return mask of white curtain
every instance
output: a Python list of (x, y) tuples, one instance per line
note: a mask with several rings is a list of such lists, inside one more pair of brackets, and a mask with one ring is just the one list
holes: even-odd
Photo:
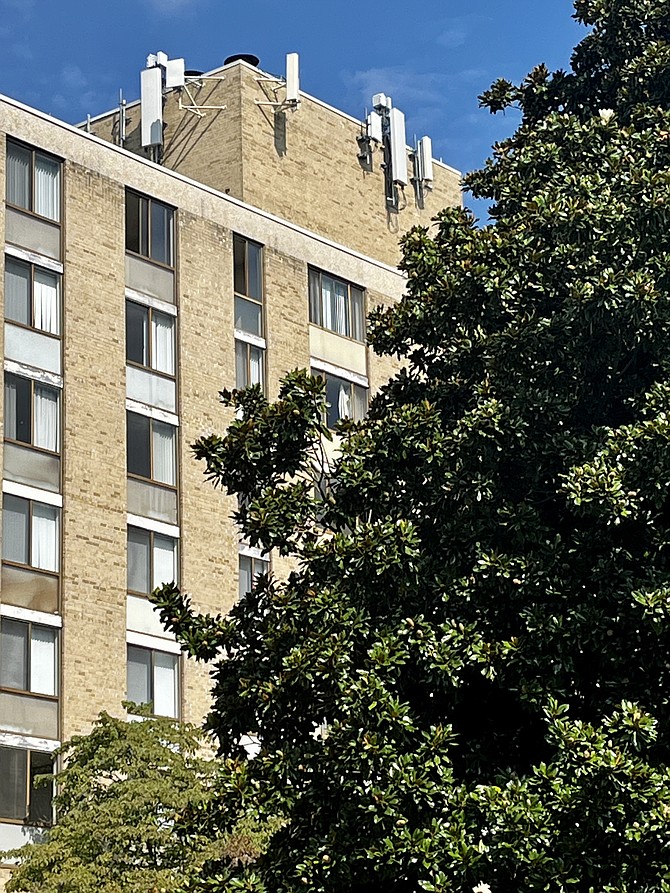
[(35, 384), (34, 393), (34, 445), (58, 453), (60, 448), (59, 439), (59, 395), (56, 389)]
[(262, 386), (263, 384), (263, 353), (261, 349), (252, 347), (250, 349), (250, 384), (253, 385), (258, 384)]
[(31, 563), (33, 567), (51, 571), (57, 571), (59, 563), (59, 510), (55, 507), (38, 503), (33, 503), (32, 524), (32, 548)]
[(56, 695), (56, 631), (50, 628), (33, 625), (31, 633), (30, 689), (31, 692), (48, 695)]
[(31, 155), (30, 151), (14, 145), (8, 145), (7, 152), (7, 169), (6, 173), (7, 181), (7, 199), (10, 203), (22, 208), (28, 209), (30, 205), (30, 163)]
[(60, 313), (59, 280), (56, 274), (36, 269), (34, 279), (33, 291), (34, 311), (34, 327), (57, 336), (60, 332)]
[(348, 302), (348, 289), (346, 284), (334, 281), (334, 323), (333, 330), (339, 334), (349, 336)]
[(29, 325), (31, 324), (29, 304), (29, 269), (23, 265), (7, 259), (5, 269), (5, 315), (7, 319)]
[(127, 585), (129, 590), (148, 594), (150, 588), (149, 571), (150, 564), (149, 559), (150, 538), (147, 532), (129, 527), (127, 539), (128, 552), (127, 563)]
[(153, 420), (153, 473), (154, 479), (162, 483), (173, 485), (176, 483), (175, 454), (176, 429), (170, 425)]
[(177, 659), (175, 655), (154, 651), (153, 655), (154, 667), (154, 687), (153, 710), (154, 714), (171, 717), (176, 717), (177, 713)]
[(158, 371), (173, 375), (175, 368), (174, 345), (174, 322), (172, 318), (160, 313), (154, 312), (152, 316), (152, 347), (153, 367)]
[(153, 578), (152, 585), (154, 589), (166, 583), (176, 582), (177, 578), (176, 563), (176, 540), (156, 534), (154, 536), (154, 556)]
[(24, 564), (28, 564), (28, 529), (29, 507), (28, 501), (8, 494), (3, 494), (3, 526), (2, 557), (7, 560)]
[(327, 329), (334, 330), (335, 317), (334, 308), (333, 279), (322, 275), (321, 291), (322, 305), (322, 314), (321, 325)]
[(349, 418), (351, 415), (351, 399), (350, 395), (351, 391), (351, 386), (347, 383), (343, 382), (339, 384), (338, 397), (338, 415), (340, 419), (345, 418)]
[(149, 702), (151, 698), (150, 688), (151, 654), (149, 650), (128, 646), (127, 653), (127, 696), (129, 700), (139, 704)]
[(17, 438), (17, 390), (15, 380), (9, 380), (5, 377), (4, 396), (4, 436), (15, 441)]
[(60, 164), (37, 154), (35, 160), (35, 186), (34, 209), (36, 213), (55, 221), (60, 221)]

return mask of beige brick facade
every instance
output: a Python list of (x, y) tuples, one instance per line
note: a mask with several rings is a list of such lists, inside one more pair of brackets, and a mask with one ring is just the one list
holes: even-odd
[[(354, 120), (305, 95), (297, 111), (286, 110), (284, 123), (271, 107), (256, 104), (269, 91), (258, 70), (238, 61), (196, 89), (199, 103), (226, 106), (200, 117), (180, 109), (175, 93), (166, 94), (164, 167), (147, 160), (139, 144), (139, 106), (129, 106), (126, 148), (115, 146), (118, 122), (114, 114), (95, 119), (93, 135), (0, 97), (0, 176), (11, 185), (0, 215), (6, 238), (2, 264), (9, 265), (0, 297), (5, 316), (4, 379), (28, 389), (33, 425), (38, 426), (37, 392), (60, 402), (60, 436), (56, 448), (26, 439), (17, 426), (21, 415), (14, 395), (3, 407), (5, 424), (3, 491), (3, 571), (0, 607), (3, 636), (24, 636), (32, 649), (31, 629), (39, 629), (55, 642), (53, 691), (36, 688), (31, 678), (0, 678), (0, 771), (13, 760), (54, 749), (59, 741), (87, 730), (101, 709), (120, 715), (129, 688), (127, 647), (150, 658), (147, 681), (159, 704), (159, 685), (179, 679), (175, 714), (199, 722), (209, 707), (208, 669), (178, 657), (179, 647), (160, 627), (135, 586), (137, 554), (154, 566), (177, 554), (179, 581), (200, 611), (225, 614), (239, 596), (239, 535), (231, 519), (235, 501), (207, 484), (190, 446), (203, 433), (223, 431), (233, 416), (219, 402), (218, 391), (236, 386), (236, 338), (250, 357), (261, 356), (267, 394), (274, 398), (286, 370), (314, 365), (346, 387), (378, 389), (394, 370), (394, 363), (374, 357), (362, 340), (338, 334), (335, 323), (311, 323), (308, 297), (310, 269), (335, 280), (351, 304), (362, 289), (368, 307), (399, 300), (405, 284), (395, 267), (398, 233), (429, 219), (443, 205), (459, 201), (457, 173), (438, 165), (434, 187), (423, 209), (417, 208), (411, 184), (405, 191), (408, 206), (388, 214), (378, 156), (371, 172), (364, 171), (357, 157), (359, 126)], [(173, 216), (173, 263), (150, 256), (152, 248), (127, 251), (125, 237), (129, 190), (154, 211)], [(234, 281), (234, 235), (249, 257), (262, 259), (262, 334), (236, 329)], [(61, 282), (61, 336), (34, 315), (17, 319), (17, 281)], [(0, 802), (0, 850), (31, 838), (35, 828)], [(54, 224), (38, 202), (46, 181), (40, 165), (52, 165), (59, 159), (61, 208)], [(134, 471), (126, 464), (130, 422), (146, 432), (152, 472)], [(131, 357), (126, 328), (130, 313), (144, 314), (147, 360)], [(174, 334), (174, 371), (154, 365), (159, 349), (154, 324)], [(32, 159), (33, 191), (25, 201), (19, 189), (24, 158)], [(167, 461), (160, 449), (176, 443), (175, 481), (160, 477)], [(40, 550), (57, 528), (56, 558), (43, 558)], [(55, 480), (39, 471), (47, 460), (62, 470)], [(283, 576), (288, 564), (276, 559), (273, 571)], [(24, 809), (29, 813), (31, 793), (27, 783)]]

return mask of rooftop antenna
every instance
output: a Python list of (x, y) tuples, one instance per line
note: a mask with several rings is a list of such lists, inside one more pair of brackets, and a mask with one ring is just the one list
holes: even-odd
[[(256, 100), (256, 104), (260, 106), (271, 106), (278, 110), (290, 109), (294, 111), (298, 109), (300, 102), (299, 75), (299, 53), (288, 53), (286, 57), (286, 75), (284, 79), (267, 76), (257, 78), (258, 83), (276, 84), (271, 90), (274, 96), (274, 100)], [(277, 99), (278, 95), (282, 88), (285, 90), (283, 99)]]
[(434, 176), (433, 171), (432, 142), (430, 136), (424, 136), (416, 142), (416, 147), (412, 154), (414, 169), (413, 181), (416, 188), (418, 204), (420, 208), (424, 208), (425, 197), (426, 193), (432, 189)]
[(119, 145), (123, 147), (126, 140), (126, 102), (123, 96), (123, 92), (120, 88), (119, 93), (119, 130), (118, 135)]
[(383, 152), (382, 168), (384, 172), (386, 203), (388, 208), (396, 211), (400, 209), (400, 196), (408, 182), (408, 173), (406, 143), (405, 118), (403, 112), (393, 106), (391, 97), (381, 92), (373, 95), (372, 100), (373, 112), (368, 115), (363, 125), (365, 132), (358, 140), (365, 150), (359, 153), (359, 158), (366, 153), (371, 165), (373, 145), (379, 144)]

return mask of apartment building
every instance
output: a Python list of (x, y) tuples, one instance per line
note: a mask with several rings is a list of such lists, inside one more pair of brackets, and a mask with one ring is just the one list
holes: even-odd
[(400, 298), (404, 280), (395, 268), (400, 234), (459, 200), (459, 173), (448, 167), (407, 147), (389, 127), (391, 102), (378, 94), (378, 117), (361, 122), (297, 90), (295, 83), (265, 74), (250, 57), (236, 57), (208, 75), (181, 71), (171, 86), (167, 62), (159, 53), (142, 73), (142, 100), (91, 119), (78, 128), (0, 96), (0, 174), (6, 185), (0, 225), (5, 234), (2, 281), (4, 387), (2, 393), (2, 567), (0, 591), (0, 850), (34, 839), (52, 818), (49, 790), (33, 787), (32, 778), (52, 768), (53, 752), (62, 740), (87, 730), (101, 709), (121, 715), (123, 698), (152, 703), (155, 713), (199, 722), (209, 705), (208, 671), (184, 659), (176, 642), (161, 627), (146, 596), (159, 583), (177, 579), (200, 611), (224, 612), (247, 591), (260, 570), (285, 573), (282, 563), (241, 543), (231, 518), (232, 501), (206, 483), (188, 447), (201, 433), (223, 430), (231, 416), (217, 402), (220, 388), (258, 384), (272, 397), (287, 369), (307, 366), (326, 379), (329, 424), (365, 413), (369, 395), (393, 373), (393, 363), (373, 357), (364, 340), (367, 309)]

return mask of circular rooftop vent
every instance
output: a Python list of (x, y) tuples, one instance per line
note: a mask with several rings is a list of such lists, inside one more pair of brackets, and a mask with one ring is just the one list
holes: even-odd
[(239, 53), (228, 56), (224, 61), (224, 66), (237, 61), (243, 61), (254, 67), (259, 67), (259, 57), (253, 54), (247, 53)]

